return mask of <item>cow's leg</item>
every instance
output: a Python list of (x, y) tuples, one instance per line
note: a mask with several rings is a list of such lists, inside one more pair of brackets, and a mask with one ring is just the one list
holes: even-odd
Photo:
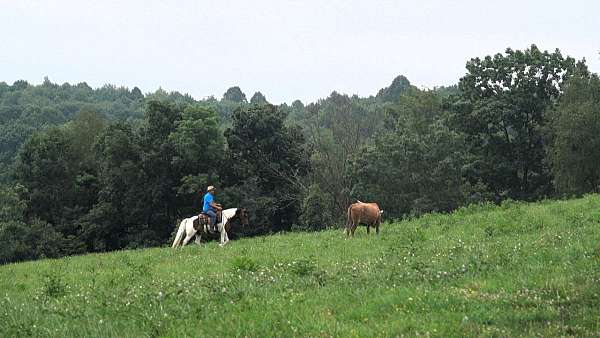
[(376, 234), (379, 234), (380, 223), (378, 222), (375, 227), (376, 227)]
[(367, 226), (367, 234), (370, 234), (370, 225), (369, 224), (365, 225)]
[(357, 224), (353, 224), (351, 230), (351, 236), (354, 237), (354, 234), (357, 227)]

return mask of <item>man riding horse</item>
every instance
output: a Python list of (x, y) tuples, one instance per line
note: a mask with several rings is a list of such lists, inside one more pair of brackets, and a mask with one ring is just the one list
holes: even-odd
[(203, 197), (203, 206), (202, 213), (208, 215), (210, 219), (210, 227), (216, 232), (217, 219), (217, 215), (222, 211), (222, 206), (214, 201), (214, 196), (216, 193), (215, 187), (211, 185), (212, 186), (208, 186), (206, 194)]

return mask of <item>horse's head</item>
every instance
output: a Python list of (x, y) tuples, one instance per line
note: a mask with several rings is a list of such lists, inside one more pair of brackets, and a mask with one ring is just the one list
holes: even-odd
[(249, 224), (249, 213), (247, 209), (243, 208), (238, 208), (236, 212), (236, 216), (239, 218), (242, 225), (243, 226), (248, 226)]

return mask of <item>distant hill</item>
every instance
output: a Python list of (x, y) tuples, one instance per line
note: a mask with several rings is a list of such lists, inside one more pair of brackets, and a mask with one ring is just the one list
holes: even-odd
[(306, 233), (293, 233), (237, 240), (222, 249), (212, 242), (199, 247), (191, 245), (181, 250), (162, 248), (89, 255), (0, 266), (0, 336), (95, 336), (112, 337), (135, 336), (359, 336), (363, 337), (382, 336), (600, 336), (600, 269), (600, 196), (592, 195), (580, 199), (530, 204), (505, 201), (501, 206), (484, 205), (462, 208), (450, 215), (430, 214), (414, 220), (384, 224), (379, 236), (359, 228), (354, 239), (346, 239), (340, 230)]
[(0, 81), (0, 182), (7, 179), (10, 167), (21, 144), (33, 133), (54, 125), (60, 125), (72, 119), (78, 113), (84, 111), (92, 111), (100, 114), (109, 119), (118, 119), (127, 120), (138, 119), (143, 116), (143, 104), (144, 96), (137, 87), (131, 89), (107, 85), (97, 89), (93, 89), (84, 82), (76, 85), (71, 85), (67, 83), (60, 85), (53, 83), (46, 79), (43, 84), (35, 86), (23, 81), (16, 81), (12, 86)]

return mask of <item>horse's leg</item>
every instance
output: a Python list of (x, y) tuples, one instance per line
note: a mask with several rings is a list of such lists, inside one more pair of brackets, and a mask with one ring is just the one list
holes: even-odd
[(198, 245), (201, 245), (201, 232), (197, 232), (196, 235), (195, 243)]
[(229, 241), (228, 234), (226, 230), (224, 229), (225, 239), (225, 243), (226, 245)]
[(191, 239), (196, 233), (196, 231), (193, 227), (193, 222), (187, 222), (190, 224), (186, 224), (186, 237), (183, 242), (181, 246), (185, 246)]
[(225, 244), (225, 236), (226, 232), (225, 231), (224, 226), (220, 226), (219, 228), (220, 232), (220, 246), (224, 246)]
[(181, 245), (182, 247), (186, 245), (187, 245), (188, 242), (192, 239), (193, 235), (189, 236), (191, 235), (188, 234), (183, 241), (182, 245)]

